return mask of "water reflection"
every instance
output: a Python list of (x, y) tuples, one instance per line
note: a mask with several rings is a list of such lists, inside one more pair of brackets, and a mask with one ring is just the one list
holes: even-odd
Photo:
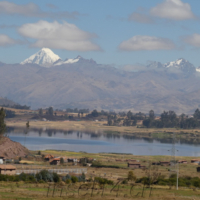
[[(25, 144), (26, 147), (32, 150), (36, 150), (53, 149), (59, 150), (82, 151), (94, 153), (103, 152), (127, 153), (131, 153), (137, 155), (170, 155), (169, 149), (171, 148), (172, 140), (171, 138), (154, 138), (150, 135), (141, 137), (137, 133), (133, 133), (128, 135), (122, 135), (118, 133), (104, 132), (100, 130), (95, 131), (82, 131), (66, 130), (62, 130), (43, 128), (44, 129), (33, 128), (29, 129), (28, 133), (26, 134), (25, 129), (21, 129), (13, 127), (9, 127), (7, 130), (7, 135), (13, 140), (19, 142), (23, 145)], [(178, 155), (183, 156), (200, 156), (200, 138), (181, 138), (181, 137), (177, 139), (176, 148), (179, 149)]]

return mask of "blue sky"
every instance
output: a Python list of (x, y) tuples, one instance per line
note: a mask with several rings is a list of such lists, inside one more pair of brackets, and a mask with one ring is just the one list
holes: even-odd
[(69, 58), (73, 58), (79, 55), (85, 58), (92, 58), (99, 63), (103, 64), (130, 65), (145, 64), (149, 61), (159, 61), (163, 63), (181, 58), (187, 59), (197, 67), (200, 66), (200, 12), (199, 14), (200, 1), (196, 0), (145, 0), (141, 1), (131, 0), (111, 0), (107, 1), (103, 0), (61, 0), (57, 1), (49, 0), (36, 0), (32, 1), (27, 0), (13, 1), (0, 1), (0, 61), (7, 63), (18, 63), (40, 50), (43, 46), (51, 49), (63, 59)]

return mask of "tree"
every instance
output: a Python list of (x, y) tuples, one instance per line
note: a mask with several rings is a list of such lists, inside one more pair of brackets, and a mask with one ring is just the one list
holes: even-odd
[(53, 115), (53, 107), (49, 107), (48, 110), (48, 115), (54, 116)]
[(110, 115), (108, 115), (108, 120), (107, 118), (108, 126), (112, 126), (112, 120)]
[(131, 111), (128, 111), (127, 116), (128, 119), (131, 119), (132, 115), (133, 115)]
[(98, 117), (99, 114), (98, 114), (97, 110), (93, 110), (91, 114), (92, 117)]
[(61, 156), (60, 160), (60, 164), (64, 164), (64, 160)]
[(152, 120), (154, 120), (155, 116), (154, 112), (155, 111), (151, 110), (149, 112), (149, 118)]
[(43, 111), (41, 107), (39, 110), (39, 115), (43, 116), (41, 115), (43, 115)]
[(6, 125), (4, 121), (5, 115), (4, 109), (2, 108), (1, 107), (0, 114), (0, 132), (1, 136), (5, 131), (6, 129)]
[(136, 180), (136, 176), (134, 175), (133, 171), (129, 171), (128, 173), (128, 177), (127, 177), (129, 181), (135, 181)]
[(200, 110), (198, 109), (196, 109), (193, 116), (194, 116), (195, 119), (200, 119)]
[(26, 126), (27, 130), (30, 126), (29, 121), (27, 121)]
[(145, 171), (145, 175), (146, 173), (147, 179), (144, 181), (147, 181), (143, 184), (148, 185), (149, 185), (149, 187), (156, 182), (157, 182), (157, 181), (161, 174), (160, 173), (157, 166), (153, 166), (151, 162), (150, 161), (148, 167)]

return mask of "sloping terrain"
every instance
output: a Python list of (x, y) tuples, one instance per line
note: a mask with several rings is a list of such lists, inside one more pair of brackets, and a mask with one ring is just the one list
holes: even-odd
[(3, 105), (7, 105), (12, 106), (16, 104), (16, 103), (6, 98), (0, 97), (0, 106)]
[(0, 150), (1, 156), (5, 156), (4, 157), (9, 159), (17, 157), (23, 157), (28, 154), (28, 149), (21, 145), (20, 143), (16, 142), (13, 141), (6, 137), (0, 137)]

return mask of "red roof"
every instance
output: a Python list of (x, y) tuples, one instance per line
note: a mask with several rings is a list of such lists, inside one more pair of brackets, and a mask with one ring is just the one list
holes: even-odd
[(54, 158), (54, 156), (49, 154), (50, 155), (47, 155), (43, 158)]

